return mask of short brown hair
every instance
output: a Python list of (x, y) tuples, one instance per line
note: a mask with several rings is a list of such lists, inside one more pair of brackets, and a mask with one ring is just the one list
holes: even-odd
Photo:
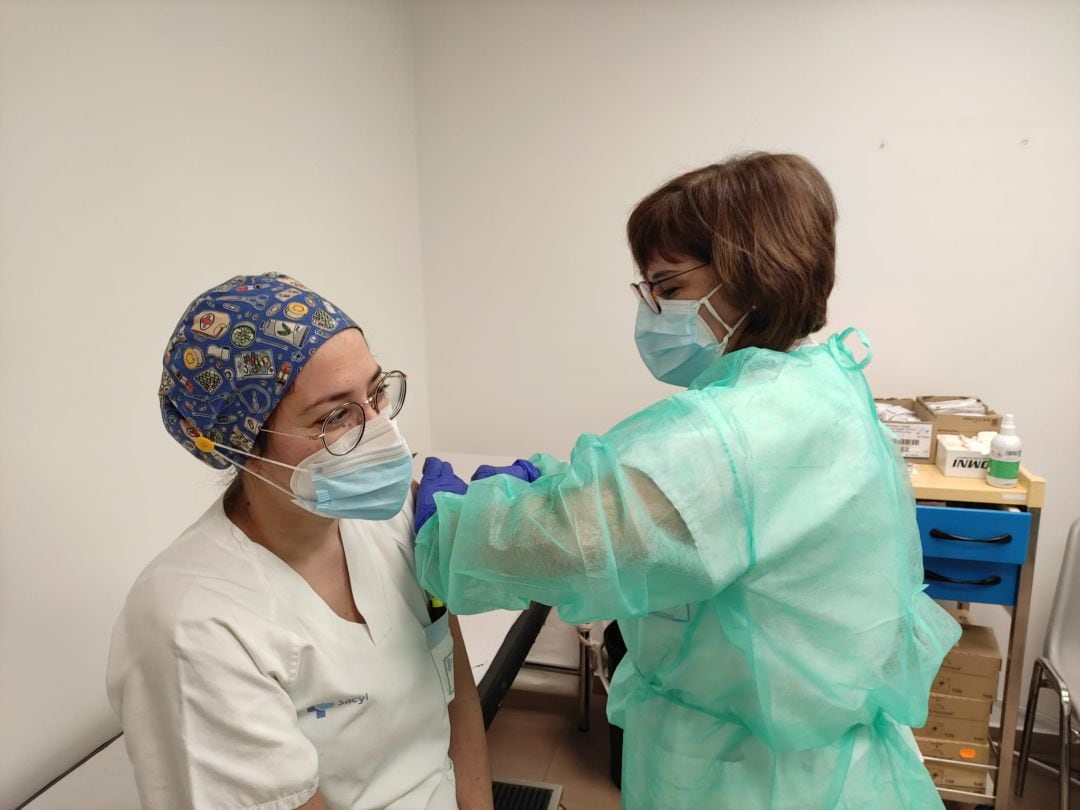
[(657, 257), (670, 261), (691, 258), (711, 264), (719, 276), (723, 293), (733, 306), (750, 312), (739, 344), (785, 351), (797, 340), (825, 327), (827, 300), (834, 283), (836, 205), (829, 186), (817, 169), (801, 155), (757, 153), (737, 157), (677, 176), (639, 202), (627, 222), (627, 233), (633, 257), (641, 273)]

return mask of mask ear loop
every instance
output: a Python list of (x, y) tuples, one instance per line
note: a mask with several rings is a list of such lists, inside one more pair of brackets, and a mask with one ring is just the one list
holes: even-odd
[(723, 319), (713, 306), (713, 302), (709, 299), (716, 295), (716, 291), (724, 284), (718, 284), (705, 294), (705, 297), (699, 299), (705, 308), (724, 328), (728, 330), (728, 334), (726, 340), (736, 333), (734, 331), (740, 327), (753, 308), (744, 312), (742, 318), (735, 322), (735, 326), (728, 326), (728, 322)]
[(227, 450), (247, 457), (290, 469), (297, 470), (297, 467), (249, 453), (239, 449), (219, 444), (204, 436), (199, 436), (193, 440), (196, 447), (200, 452), (220, 458), (233, 466), (241, 472), (249, 474), (259, 479), (293, 499), (297, 497), (295, 493), (286, 489), (268, 478), (239, 464), (233, 459), (220, 452), (217, 448), (221, 447)]
[(718, 284), (713, 288), (703, 297), (699, 301), (699, 305), (704, 305), (708, 310), (725, 328), (729, 328), (713, 307), (710, 300), (713, 295), (721, 288), (722, 284)]
[(720, 289), (722, 285), (718, 284), (704, 297), (700, 301), (714, 318), (727, 330), (725, 341), (728, 340), (746, 319), (750, 313), (746, 311), (733, 326), (729, 326), (719, 314), (710, 302), (711, 297)]

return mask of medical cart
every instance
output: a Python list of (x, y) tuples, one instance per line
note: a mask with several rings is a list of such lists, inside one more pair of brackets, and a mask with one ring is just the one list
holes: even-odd
[(928, 595), (939, 600), (1002, 605), (1011, 615), (1000, 719), (1000, 737), (996, 764), (967, 766), (986, 769), (993, 777), (984, 793), (958, 788), (939, 788), (942, 799), (972, 804), (991, 805), (997, 810), (1008, 808), (1012, 797), (1014, 749), (1040, 517), (1044, 501), (1045, 480), (1022, 467), (1017, 487), (1009, 489), (995, 488), (978, 478), (945, 477), (935, 465), (917, 464), (911, 466)]

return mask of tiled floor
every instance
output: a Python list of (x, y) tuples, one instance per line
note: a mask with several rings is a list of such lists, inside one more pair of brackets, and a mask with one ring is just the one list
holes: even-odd
[[(563, 677), (569, 686), (554, 693), (547, 693), (515, 688), (509, 692), (488, 733), (488, 743), (494, 776), (563, 784), (563, 806), (568, 810), (618, 810), (620, 794), (609, 779), (609, 737), (602, 696), (594, 698), (591, 727), (587, 734), (577, 730), (577, 711), (572, 678)], [(1013, 801), (1011, 810), (1054, 810), (1058, 807), (1056, 775), (1031, 767), (1024, 797)], [(1080, 810), (1080, 788), (1074, 785), (1071, 799), (1073, 810)], [(953, 805), (957, 810), (971, 806)], [(529, 675), (523, 671), (522, 680)]]
[(487, 733), (493, 776), (561, 784), (563, 788), (562, 804), (568, 810), (618, 810), (619, 792), (609, 778), (609, 755), (608, 728), (602, 696), (594, 699), (590, 731), (579, 732), (575, 698), (569, 694), (549, 695), (511, 689)]
[[(1035, 766), (1029, 766), (1028, 774), (1023, 797), (1014, 797), (1010, 806), (1010, 810), (1055, 810), (1059, 807), (1058, 778), (1057, 774), (1048, 772)], [(1073, 810), (1080, 810), (1080, 786), (1073, 782), (1070, 797), (1070, 805)], [(971, 807), (963, 805), (954, 805), (958, 808)]]

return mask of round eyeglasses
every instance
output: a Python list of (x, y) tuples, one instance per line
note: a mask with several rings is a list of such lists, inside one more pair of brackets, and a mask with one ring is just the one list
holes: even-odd
[(657, 293), (656, 288), (673, 279), (709, 265), (709, 261), (679, 272), (667, 275), (655, 281), (644, 280), (630, 285), (643, 303), (655, 314), (660, 314), (662, 310), (661, 299)]
[(386, 415), (388, 419), (394, 419), (403, 407), (406, 391), (406, 374), (394, 369), (382, 375), (376, 383), (374, 393), (362, 402), (347, 402), (338, 406), (325, 417), (320, 434), (313, 436), (302, 435), (262, 428), (263, 432), (303, 439), (321, 441), (328, 452), (336, 456), (344, 456), (356, 448), (362, 439), (367, 420), (364, 405), (369, 406), (378, 415)]

